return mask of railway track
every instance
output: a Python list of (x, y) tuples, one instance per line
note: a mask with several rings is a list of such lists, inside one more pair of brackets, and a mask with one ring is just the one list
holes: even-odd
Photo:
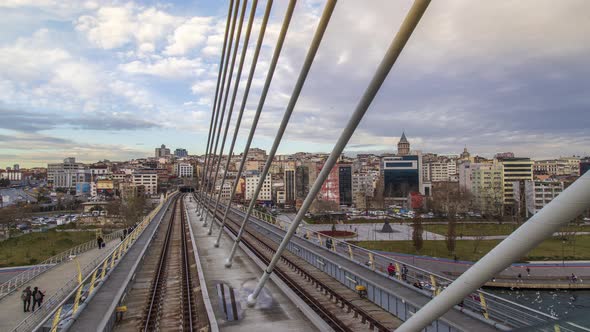
[(121, 331), (208, 331), (209, 324), (200, 291), (193, 253), (185, 217), (183, 198), (179, 197), (175, 202), (160, 226), (156, 235), (146, 254), (145, 260), (135, 279), (132, 289), (125, 301), (128, 307), (128, 311), (123, 320), (115, 329)]
[[(286, 284), (330, 326), (336, 331), (392, 331), (400, 325), (402, 321), (366, 299), (361, 299), (356, 293), (323, 272), (292, 253), (285, 252), (282, 256), (274, 271)], [(279, 244), (271, 241), (251, 226), (247, 226), (241, 241), (263, 262), (268, 265)], [(229, 214), (226, 226), (236, 236), (241, 224), (242, 217), (233, 211)], [(222, 215), (218, 210), (218, 216), (220, 219)]]

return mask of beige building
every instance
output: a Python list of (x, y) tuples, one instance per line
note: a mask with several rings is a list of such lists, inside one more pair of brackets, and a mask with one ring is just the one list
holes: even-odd
[(157, 194), (158, 184), (158, 175), (154, 172), (137, 172), (132, 175), (132, 185), (136, 187), (144, 186), (144, 193), (149, 195), (153, 195)]
[(478, 210), (482, 212), (497, 215), (501, 214), (503, 209), (504, 193), (504, 189), (503, 166), (497, 162), (492, 164), (471, 164), (469, 168), (471, 173), (470, 178), (471, 192), (473, 196), (473, 201)]

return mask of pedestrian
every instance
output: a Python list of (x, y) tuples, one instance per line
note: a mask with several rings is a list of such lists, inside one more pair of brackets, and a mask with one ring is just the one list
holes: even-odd
[(577, 282), (577, 278), (573, 272), (571, 276), (572, 283), (576, 283)]
[(22, 291), (21, 295), (21, 299), (23, 302), (24, 308), (24, 312), (29, 312), (30, 310), (30, 308), (32, 293), (29, 285)]
[(522, 282), (522, 276), (520, 272), (517, 277), (518, 279), (517, 283), (518, 282)]
[(329, 237), (326, 241), (326, 248), (331, 249), (332, 249), (332, 241)]
[(402, 266), (402, 280), (406, 281), (407, 279), (408, 269), (406, 265), (404, 263)]
[(128, 231), (128, 230), (126, 227), (123, 231), (123, 238), (127, 237)]
[(44, 294), (41, 290), (38, 289), (38, 287), (34, 287), (34, 289), (32, 293), (32, 297), (33, 301), (32, 309), (33, 313), (35, 309), (35, 306), (36, 304), (38, 309), (41, 305), (43, 300)]
[(102, 246), (102, 241), (101, 241), (102, 239), (99, 235), (96, 240), (97, 240), (97, 245), (100, 250)]
[(387, 268), (388, 274), (390, 277), (394, 277), (396, 270), (395, 265), (394, 267), (393, 263), (390, 263), (388, 267)]
[(529, 276), (530, 278), (530, 268), (527, 266), (526, 270), (528, 278)]

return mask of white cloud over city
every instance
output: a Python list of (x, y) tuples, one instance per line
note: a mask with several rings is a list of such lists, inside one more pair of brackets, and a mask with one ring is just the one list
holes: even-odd
[[(11, 0), (0, 3), (0, 16), (8, 18), (0, 23), (0, 116), (7, 120), (0, 125), (0, 165), (22, 161), (33, 164), (57, 160), (72, 154), (85, 161), (130, 158), (152, 154), (152, 147), (161, 143), (199, 153), (204, 151), (219, 67), (227, 9), (227, 1), (168, 2), (116, 1), (39, 1)], [(347, 151), (390, 151), (404, 129), (414, 149), (443, 153), (459, 152), (466, 145), (473, 153), (487, 155), (506, 150), (536, 158), (590, 153), (590, 66), (590, 45), (586, 41), (590, 23), (587, 14), (590, 4), (583, 0), (470, 2), (457, 0), (432, 3), (349, 145)], [(346, 122), (412, 2), (377, 1), (373, 2), (339, 1), (279, 151), (287, 153), (307, 150), (328, 151)], [(269, 147), (287, 103), (323, 7), (323, 1), (299, 1), (259, 124), (255, 145)], [(240, 133), (244, 137), (258, 102), (287, 3), (276, 1), (274, 6)], [(238, 111), (266, 1), (260, 1), (234, 111)]]

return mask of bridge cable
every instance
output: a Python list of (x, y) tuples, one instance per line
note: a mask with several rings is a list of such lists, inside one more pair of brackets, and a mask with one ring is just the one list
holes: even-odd
[[(243, 96), (241, 105), (228, 155), (225, 168), (227, 170), (230, 164), (242, 119), (243, 113), (245, 109), (252, 81), (254, 76), (257, 63), (261, 47), (264, 39), (266, 28), (270, 14), (273, 2), (272, 0), (266, 2), (267, 3), (264, 15), (262, 21), (256, 46), (252, 60), (251, 66)], [(214, 246), (218, 248), (223, 228), (226, 222), (227, 216), (234, 198), (239, 181), (244, 165), (244, 160), (241, 162), (237, 173), (236, 180), (233, 184), (228, 204), (225, 210), (217, 238)], [(223, 188), (227, 175), (225, 171), (221, 186)], [(214, 214), (216, 213), (219, 202), (219, 196), (214, 208)], [(253, 7), (257, 1), (258, 0), (253, 1)]]
[(226, 261), (225, 266), (230, 267), (240, 241), (253, 209), (256, 204), (257, 200), (281, 141), (301, 92), (318, 50), (336, 4), (337, 0), (328, 0), (326, 4), (302, 67), (298, 78), (273, 143), (272, 147), (268, 156), (254, 193), (251, 199), (246, 213), (244, 217), (239, 231), (234, 242), (230, 253)]
[(256, 300), (269, 277), (272, 273), (277, 263), (296, 231), (302, 219), (317, 195), (332, 169), (340, 157), (344, 149), (375, 97), (419, 21), (431, 0), (416, 0), (410, 9), (375, 73), (334, 147), (303, 203), (296, 216), (285, 235), (271, 261), (265, 270), (258, 283), (253, 293), (248, 296), (247, 302), (250, 307), (256, 304)]
[(223, 68), (223, 60), (225, 56), (227, 39), (230, 22), (231, 13), (234, 1), (235, 0), (230, 0), (230, 4), (228, 8), (228, 12), (227, 16), (225, 34), (220, 62), (215, 95), (211, 116), (210, 124), (207, 143), (205, 151), (205, 156), (202, 165), (202, 175), (201, 184), (199, 187), (199, 191), (202, 192), (205, 184), (206, 165), (207, 163), (209, 147), (211, 139), (212, 130), (217, 101), (221, 76)]
[[(215, 185), (216, 185), (224, 149), (233, 112), (233, 105), (240, 82), (242, 69), (239, 65), (239, 70), (236, 76), (229, 112), (228, 112), (221, 146), (219, 152), (219, 157), (217, 160), (217, 165), (215, 168), (215, 174), (212, 181), (214, 185), (211, 191), (212, 196), (215, 192)], [(237, 32), (235, 42), (230, 68), (228, 85), (227, 85), (225, 93), (222, 111), (222, 119), (226, 109), (231, 84), (240, 40), (245, 14), (248, 2), (248, 0), (243, 0), (242, 8)], [(209, 229), (209, 235), (211, 234), (211, 230), (215, 220), (214, 216)], [(209, 214), (205, 214), (205, 218), (204, 225), (207, 225)], [(243, 51), (247, 49), (247, 43), (242, 47)], [(219, 132), (216, 144), (216, 149), (220, 134)], [(242, 58), (239, 64), (243, 64)], [(222, 191), (222, 186), (219, 193), (220, 195)], [(219, 129), (221, 132), (221, 122)]]
[[(232, 99), (230, 103), (230, 108), (227, 120), (221, 147), (221, 155), (222, 157), (230, 125), (230, 121), (234, 108), (241, 77), (250, 37), (253, 23), (255, 17), (258, 0), (253, 0), (251, 9), (241, 54), (236, 77), (236, 81), (232, 95)], [(234, 137), (229, 151), (220, 188), (213, 210), (213, 216), (216, 216), (219, 204), (230, 164), (235, 142), (239, 129), (244, 109), (242, 107), (237, 119), (233, 137)], [(217, 179), (217, 173), (221, 165), (221, 157), (218, 161), (217, 169), (215, 179)], [(213, 221), (209, 227), (208, 235), (212, 235)], [(240, 35), (241, 25), (238, 30), (238, 36)], [(244, 9), (247, 0), (245, 0)]]
[[(215, 183), (211, 184), (211, 178), (213, 169), (213, 165), (216, 157), (218, 143), (225, 112), (225, 108), (221, 108), (223, 98), (227, 99), (226, 94), (223, 93), (226, 86), (226, 81), (230, 56), (233, 42), (233, 37), (235, 30), (235, 26), (238, 14), (239, 4), (237, 0), (231, 23), (230, 34), (228, 41), (228, 50), (225, 56), (225, 61), (220, 90), (220, 94), (217, 103), (217, 111), (218, 111), (213, 128), (214, 130), (212, 138), (212, 142), (215, 141), (214, 148), (213, 147), (213, 143), (210, 147), (210, 157), (207, 166), (207, 171), (206, 178), (208, 186), (205, 189), (205, 197), (210, 190), (214, 190)], [(202, 226), (207, 226), (206, 219)], [(231, 76), (227, 86), (229, 87), (231, 81)], [(203, 217), (203, 213), (201, 213), (201, 220)], [(206, 211), (202, 211), (206, 214)]]

